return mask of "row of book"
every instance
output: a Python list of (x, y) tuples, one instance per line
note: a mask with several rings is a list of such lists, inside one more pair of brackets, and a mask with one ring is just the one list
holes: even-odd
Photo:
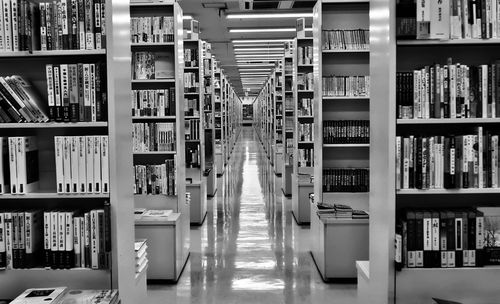
[(149, 16), (147, 17), (144, 16), (140, 17), (131, 17), (131, 43), (159, 43), (174, 42), (174, 18), (171, 16)]
[(365, 168), (323, 168), (323, 175), (322, 184), (323, 192), (369, 192), (369, 169)]
[[(276, 112), (274, 113), (278, 116), (284, 115), (283, 114), (283, 105), (280, 101), (278, 104), (278, 102), (274, 105), (276, 105), (275, 110)], [(253, 117), (253, 107), (252, 110), (249, 110), (244, 113), (244, 117)]]
[(201, 165), (200, 144), (193, 145), (195, 146), (190, 145), (186, 147), (186, 167), (189, 168), (199, 168)]
[(285, 119), (285, 129), (288, 131), (293, 131), (295, 124), (292, 116), (286, 116)]
[(205, 112), (204, 115), (204, 128), (207, 129), (212, 129), (214, 126), (214, 115), (210, 112)]
[(67, 304), (74, 303), (97, 304), (120, 304), (119, 290), (77, 290), (79, 289), (70, 290), (66, 287), (49, 287), (47, 288), (31, 288), (26, 290), (12, 301), (11, 304), (26, 304), (28, 303), (33, 304), (37, 303), (54, 304)]
[(285, 110), (293, 110), (294, 108), (294, 100), (292, 96), (285, 96)]
[(0, 212), (0, 269), (15, 269), (38, 268), (43, 267), (49, 269), (87, 268), (96, 269), (106, 269), (110, 267), (111, 240), (111, 232), (109, 204), (107, 202), (103, 209), (94, 209), (87, 212), (52, 210), (8, 211)]
[(298, 46), (297, 49), (297, 57), (298, 65), (308, 65), (313, 63), (313, 47), (311, 46)]
[(498, 226), (500, 219), (498, 208), (486, 207), (474, 208), (452, 209), (409, 209), (402, 211), (398, 218), (396, 226), (396, 261), (398, 268), (404, 267), (411, 268), (444, 268), (467, 267), (482, 267), (489, 264), (499, 264), (499, 260), (495, 256), (498, 252)]
[(184, 63), (185, 67), (198, 67), (199, 65), (199, 52), (198, 48), (184, 48)]
[(212, 90), (211, 79), (209, 76), (211, 75), (204, 74), (203, 83), (203, 92), (205, 95), (205, 97), (210, 97), (211, 99)]
[(421, 0), (406, 0), (397, 2), (396, 9), (396, 34), (398, 39), (438, 39), (442, 40), (457, 39), (481, 39), (498, 38), (500, 34), (500, 21), (497, 19), (500, 12), (500, 4), (495, 0), (467, 0), (465, 1), (453, 0), (429, 1)]
[(212, 111), (212, 95), (210, 94), (205, 94), (203, 100), (203, 110), (206, 111)]
[(197, 73), (188, 72), (184, 72), (184, 92), (187, 93), (198, 93), (199, 91), (199, 83)]
[(104, 49), (106, 45), (106, 13), (104, 0), (63, 0), (47, 2), (34, 2), (26, 0), (4, 0), (2, 4), (2, 15), (0, 19), (0, 51), (10, 52), (40, 50), (85, 50)]
[(328, 76), (322, 78), (322, 84), (323, 96), (330, 97), (365, 97), (369, 96), (370, 86), (370, 76)]
[(486, 131), (483, 132), (482, 127), (478, 127), (477, 134), (440, 136), (416, 136), (412, 135), (396, 137), (396, 183), (397, 189), (445, 189), (468, 188), (499, 188), (499, 136)]
[(298, 102), (298, 116), (312, 116), (313, 114), (314, 103), (312, 98), (300, 98)]
[(133, 123), (133, 152), (142, 152), (165, 151), (176, 151), (176, 134), (175, 123), (165, 123)]
[(356, 210), (349, 206), (350, 205), (335, 203), (334, 204), (328, 203), (318, 203), (316, 212), (321, 219), (368, 219), (369, 217), (368, 213), (362, 210)]
[(103, 136), (54, 136), (57, 191), (57, 193), (109, 193), (109, 140), (107, 135)]
[(184, 115), (187, 116), (195, 116), (199, 117), (200, 115), (199, 103), (198, 99), (194, 98), (185, 98), (184, 101)]
[(298, 167), (313, 167), (314, 165), (314, 149), (310, 148), (299, 148), (298, 151), (297, 159)]
[[(207, 77), (209, 81), (212, 76), (212, 72), (211, 59), (206, 58), (204, 59), (203, 60), (203, 69), (204, 77)], [(209, 86), (211, 86), (210, 84)]]
[(175, 155), (173, 159), (166, 159), (164, 163), (157, 165), (134, 165), (134, 194), (169, 195), (177, 195), (177, 174), (176, 167), (177, 163)]
[(131, 96), (132, 106), (132, 117), (157, 117), (174, 116), (176, 115), (175, 88), (171, 88), (167, 89), (138, 90), (132, 90)]
[(185, 122), (185, 139), (188, 140), (200, 140), (200, 119), (186, 119)]
[(285, 75), (288, 76), (288, 75), (291, 76), (293, 71), (293, 62), (290, 60), (285, 60)]
[(500, 60), (494, 63), (475, 66), (470, 66), (452, 62), (451, 57), (445, 65), (436, 64), (409, 72), (397, 72), (397, 86), (398, 117), (405, 119), (454, 118), (493, 118), (500, 117), (500, 87), (498, 79), (500, 78)]
[(369, 47), (369, 30), (363, 29), (356, 29), (352, 30), (322, 30), (322, 50), (367, 50)]
[(299, 143), (302, 142), (310, 142), (314, 141), (314, 123), (299, 123), (298, 126), (297, 134)]
[(174, 56), (173, 52), (132, 52), (132, 79), (137, 80), (167, 79), (173, 79), (175, 75), (174, 60)]
[(314, 82), (314, 78), (313, 73), (298, 73), (297, 76), (297, 83), (296, 81), (297, 89), (300, 90), (313, 90), (314, 88), (313, 86)]
[(369, 143), (369, 137), (370, 133), (369, 124), (369, 120), (339, 120), (331, 121), (325, 120), (327, 121), (323, 121), (323, 144), (365, 144)]

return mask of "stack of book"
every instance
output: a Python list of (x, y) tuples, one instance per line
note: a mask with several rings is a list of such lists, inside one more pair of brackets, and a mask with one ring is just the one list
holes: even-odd
[(350, 206), (343, 204), (338, 204), (322, 203), (318, 203), (317, 206), (318, 210), (317, 211), (318, 216), (322, 219), (334, 218), (335, 219), (367, 219), (369, 214), (364, 211), (360, 210), (353, 210)]
[(35, 304), (39, 303), (54, 304), (72, 304), (76, 303), (95, 304), (118, 304), (120, 301), (118, 290), (68, 290), (67, 287), (56, 287), (50, 288), (32, 288), (25, 291), (10, 303), (13, 304)]
[(110, 266), (111, 238), (109, 204), (106, 204), (103, 209), (95, 209), (87, 212), (34, 210), (22, 212), (6, 212), (0, 213), (0, 269), (26, 269), (40, 267), (51, 269), (87, 268), (96, 269), (106, 269)]
[(495, 118), (500, 117), (500, 85), (498, 80), (500, 76), (500, 60), (493, 63), (471, 66), (455, 63), (449, 58), (446, 64), (437, 64), (408, 72), (399, 72), (396, 76), (396, 82), (398, 110), (398, 118), (407, 119), (456, 118)]
[(143, 272), (148, 266), (147, 252), (147, 248), (148, 248), (146, 239), (140, 239), (136, 240), (134, 245), (135, 255), (136, 276), (137, 276)]

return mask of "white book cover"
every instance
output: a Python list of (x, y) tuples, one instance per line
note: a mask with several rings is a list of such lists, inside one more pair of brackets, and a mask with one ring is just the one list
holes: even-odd
[(57, 224), (57, 245), (58, 249), (60, 258), (62, 258), (65, 253), (66, 247), (66, 219), (65, 212), (61, 211), (59, 211), (57, 217), (58, 215)]
[(455, 260), (455, 251), (448, 251), (447, 254), (447, 264), (449, 268), (453, 268), (456, 267)]
[(83, 89), (84, 105), (85, 119), (86, 121), (91, 119), (91, 99), (90, 78), (90, 64), (83, 64)]
[(63, 139), (63, 152), (62, 156), (63, 156), (64, 188), (64, 192), (67, 193), (71, 193), (71, 186), (72, 182), (71, 171), (71, 137), (69, 136), (64, 136)]
[(480, 250), (484, 248), (484, 242), (485, 234), (484, 225), (484, 216), (478, 214), (476, 218), (476, 249), (478, 249)]
[(101, 136), (94, 136), (94, 146), (93, 167), (93, 180), (94, 188), (93, 186), (94, 193), (101, 193)]
[[(0, 261), (4, 260), (3, 261), (3, 263), (6, 263), (6, 256), (5, 231), (5, 226), (4, 213), (1, 213), (0, 211)], [(0, 264), (0, 270), (2, 270), (6, 268), (5, 265), (1, 264)]]
[(5, 235), (6, 257), (6, 269), (12, 269), (13, 267), (13, 254), (12, 250), (13, 242), (13, 232), (12, 213), (7, 211), (4, 215)]
[(99, 251), (99, 231), (97, 214), (97, 210), (92, 210), (90, 213), (91, 232), (90, 233), (91, 241), (90, 245), (91, 251), (91, 268), (94, 269), (98, 269), (99, 267), (99, 261), (98, 257)]
[(72, 136), (71, 138), (70, 136), (71, 142), (71, 153), (70, 157), (71, 161), (70, 160), (71, 166), (71, 192), (74, 193), (78, 193), (79, 187), (79, 157), (80, 153), (79, 148), (80, 148), (79, 141), (79, 136)]
[(109, 176), (109, 137), (107, 136), (101, 136), (101, 181), (102, 193), (109, 193), (109, 181), (110, 183)]
[(47, 37), (46, 16), (46, 8), (47, 6), (45, 2), (41, 2), (40, 4), (39, 2), (40, 20), (40, 46), (42, 51), (47, 51)]
[(57, 189), (57, 193), (65, 193), (64, 180), (64, 174), (63, 157), (64, 137), (62, 136), (55, 136), (54, 139), (55, 149), (56, 181)]
[(85, 137), (86, 143), (86, 181), (87, 179), (86, 186), (86, 192), (89, 193), (94, 193), (94, 186), (93, 188), (94, 180), (94, 137), (92, 136), (87, 136)]
[(410, 149), (410, 138), (403, 138), (403, 189), (409, 189), (409, 175), (410, 161), (410, 153), (412, 153)]
[(433, 250), (433, 239), (432, 234), (433, 230), (432, 223), (432, 218), (428, 217), (427, 217), (423, 219), (424, 234), (423, 237), (424, 251), (429, 251)]
[(11, 8), (10, 1), (8, 0), (3, 0), (3, 12), (2, 12), (4, 19), (3, 17), (4, 25), (4, 41), (5, 51), (9, 52), (13, 51), (13, 44), (11, 16)]
[(80, 232), (79, 236), (80, 240), (80, 254), (79, 267), (85, 267), (85, 231), (86, 227), (85, 224), (85, 220), (84, 216), (80, 217), (79, 218)]
[(73, 233), (74, 237), (73, 241), (74, 253), (74, 266), (76, 267), (80, 267), (81, 265), (81, 222), (80, 217), (74, 217), (73, 220)]
[(401, 166), (402, 162), (401, 153), (402, 151), (401, 138), (402, 137), (398, 136), (396, 138), (396, 188), (397, 190), (401, 189), (402, 174)]
[(35, 151), (38, 149), (36, 141), (36, 137), (31, 136), (29, 137), (17, 137), (17, 144), (16, 153), (17, 163), (16, 161), (17, 168), (17, 172), (18, 194), (25, 194), (32, 191), (36, 189), (38, 185), (38, 181), (34, 181), (28, 184), (28, 178), (29, 170), (38, 170), (38, 168), (30, 168), (30, 166), (34, 164), (29, 161), (30, 156), (29, 152)]
[(439, 232), (440, 226), (440, 222), (439, 215), (436, 217), (432, 217), (431, 221), (432, 225), (432, 250), (435, 251), (439, 251), (440, 249), (440, 236)]
[[(18, 10), (19, 10), (18, 4), (18, 0), (10, 0), (11, 2), (11, 18), (12, 38), (12, 50), (15, 51), (19, 51), (19, 20), (18, 18), (19, 14)], [(3, 1), (7, 1), (9, 0), (5, 0)]]
[(79, 144), (78, 153), (78, 192), (81, 193), (86, 193), (86, 181), (87, 183), (86, 174), (86, 159), (87, 155), (86, 144), (86, 137), (84, 136), (78, 136), (78, 146)]

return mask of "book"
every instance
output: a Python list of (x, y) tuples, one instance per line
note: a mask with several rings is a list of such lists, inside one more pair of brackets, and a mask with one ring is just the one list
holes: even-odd
[(53, 288), (31, 288), (26, 290), (17, 297), (10, 303), (15, 304), (23, 304), (27, 303), (34, 304), (43, 304), (41, 303), (52, 304), (59, 303), (66, 291), (68, 287), (55, 287)]
[(115, 304), (119, 302), (118, 290), (70, 290), (66, 292), (58, 303), (63, 304), (74, 304), (78, 303), (93, 304)]

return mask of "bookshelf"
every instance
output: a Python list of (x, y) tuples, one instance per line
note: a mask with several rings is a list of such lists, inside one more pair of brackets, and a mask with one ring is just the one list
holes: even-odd
[[(73, 289), (99, 289), (120, 288), (122, 303), (136, 303), (143, 300), (137, 294), (142, 294), (134, 278), (133, 227), (133, 204), (131, 190), (118, 191), (118, 189), (128, 189), (132, 181), (130, 168), (132, 161), (130, 154), (118, 153), (131, 148), (130, 142), (118, 139), (129, 136), (127, 117), (130, 112), (117, 104), (120, 100), (129, 98), (130, 76), (128, 65), (122, 63), (130, 61), (128, 33), (129, 22), (113, 23), (114, 15), (123, 15), (128, 21), (128, 3), (113, 3), (105, 2), (106, 14), (102, 16), (106, 26), (105, 47), (99, 50), (55, 50), (41, 51), (39, 45), (33, 45), (33, 52), (20, 51), (0, 52), (0, 76), (19, 75), (29, 82), (41, 101), (42, 108), (45, 112), (48, 104), (46, 65), (51, 65), (104, 62), (102, 75), (108, 79), (100, 83), (107, 93), (107, 109), (100, 122), (52, 123), (16, 123), (2, 124), (0, 130), (2, 137), (25, 136), (35, 136), (38, 144), (38, 169), (40, 184), (38, 189), (25, 195), (1, 195), (2, 207), (1, 212), (9, 212), (15, 210), (55, 210), (62, 209), (75, 211), (81, 209), (88, 211), (93, 208), (103, 208), (105, 200), (110, 203), (111, 252), (111, 263), (106, 269), (94, 270), (79, 268), (48, 270), (44, 268), (16, 269), (8, 269), (0, 272), (0, 299), (12, 299), (26, 289), (32, 287), (47, 287), (57, 285), (63, 285)], [(56, 188), (54, 136), (84, 136), (86, 135), (107, 135), (109, 140), (109, 165), (110, 193), (96, 194), (57, 195)], [(38, 33), (38, 28), (32, 31)]]
[[(362, 79), (370, 74), (370, 53), (367, 45), (355, 44), (349, 45), (330, 38), (343, 36), (347, 37), (353, 33), (360, 34), (360, 29), (369, 30), (370, 5), (368, 1), (318, 1), (313, 10), (313, 45), (314, 99), (314, 134), (317, 139), (314, 143), (314, 201), (310, 205), (311, 234), (313, 238), (311, 253), (323, 280), (356, 278), (356, 261), (368, 259), (369, 234), (368, 219), (329, 219), (318, 214), (318, 204), (323, 203), (347, 205), (356, 210), (369, 211), (372, 192), (363, 188), (372, 169), (370, 163), (372, 146), (368, 139), (369, 135), (368, 123), (372, 114), (370, 105), (369, 86)], [(350, 135), (346, 137), (337, 131), (341, 129), (346, 130)], [(349, 85), (348, 81), (360, 83), (363, 85)], [(353, 182), (345, 183), (346, 178)], [(371, 184), (368, 189), (373, 189)]]
[(283, 124), (283, 152), (282, 189), (284, 195), (288, 197), (292, 195), (292, 182), (293, 160), (294, 127), (294, 115), (293, 92), (292, 86), (293, 80), (293, 55), (290, 46), (285, 52), (282, 77), (283, 89), (283, 107), (284, 111)]
[(283, 121), (284, 115), (284, 104), (283, 67), (283, 60), (279, 60), (274, 71), (275, 86), (274, 84), (275, 95), (273, 108), (275, 109), (274, 121), (275, 121), (274, 133), (275, 147), (274, 163), (275, 163), (274, 169), (277, 176), (281, 176), (283, 168), (283, 135), (284, 125)]
[(217, 176), (222, 176), (224, 173), (224, 160), (223, 151), (224, 147), (223, 140), (224, 142), (223, 123), (223, 112), (222, 108), (223, 88), (223, 74), (218, 61), (214, 61), (214, 105), (215, 116), (214, 114), (215, 122), (215, 160)]
[[(161, 186), (162, 191), (149, 194), (147, 188), (141, 190), (136, 184), (136, 194), (134, 198), (135, 208), (156, 209), (168, 209), (181, 214), (176, 222), (176, 232), (175, 239), (171, 241), (176, 243), (176, 257), (165, 257), (165, 261), (174, 271), (163, 279), (177, 281), (189, 257), (190, 239), (190, 206), (186, 204), (186, 181), (185, 153), (186, 149), (185, 130), (185, 108), (182, 106), (185, 98), (184, 64), (185, 62), (182, 32), (182, 10), (177, 2), (173, 1), (151, 3), (130, 3), (130, 15), (133, 22), (150, 22), (145, 20), (152, 20), (159, 18), (167, 32), (159, 38), (149, 38), (146, 43), (136, 42), (131, 48), (132, 58), (141, 58), (134, 54), (141, 53), (154, 53), (154, 77), (150, 76), (145, 80), (132, 80), (132, 88), (135, 92), (146, 91), (153, 91), (163, 93), (153, 105), (157, 105), (162, 111), (136, 111), (139, 115), (133, 115), (131, 121), (133, 127), (143, 123), (158, 128), (163, 128), (165, 122), (169, 128), (164, 137), (169, 139), (167, 152), (158, 145), (158, 149), (149, 147), (151, 151), (133, 152), (135, 169), (142, 167), (151, 170), (158, 170), (169, 173), (163, 175), (162, 180), (167, 180)], [(140, 222), (136, 222), (136, 233), (141, 234), (144, 229)], [(135, 71), (133, 79), (141, 79), (140, 74)], [(139, 132), (135, 132), (136, 139), (142, 139)], [(150, 255), (157, 255), (162, 253), (152, 250)], [(155, 268), (152, 263), (148, 269), (148, 273)], [(144, 177), (137, 171), (136, 177)], [(148, 120), (144, 121), (141, 116), (147, 116)], [(133, 59), (132, 64), (133, 73), (135, 68)]]
[(214, 60), (211, 53), (211, 47), (210, 43), (204, 42), (203, 47), (204, 86), (203, 105), (204, 120), (205, 156), (205, 173), (207, 181), (207, 195), (213, 197), (217, 190), (217, 184), (216, 180), (217, 172), (215, 164), (215, 105), (214, 72), (215, 68), (214, 64)]
[(203, 41), (199, 39), (195, 40), (184, 39), (184, 106), (185, 124), (186, 178), (186, 191), (190, 193), (191, 202), (190, 207), (190, 223), (196, 225), (201, 225), (205, 218), (207, 211), (207, 180), (204, 175), (206, 167), (205, 154), (205, 131), (204, 99), (205, 95), (204, 90), (204, 78)]
[(291, 182), (292, 198), (292, 213), (295, 219), (298, 224), (310, 224), (310, 209), (309, 194), (314, 191), (311, 177), (314, 175), (314, 143), (315, 139), (314, 126), (315, 123), (312, 115), (314, 95), (313, 84), (313, 74), (312, 55), (313, 37), (305, 37), (303, 38), (295, 38), (293, 44), (293, 95), (294, 127), (293, 148), (293, 158)]

